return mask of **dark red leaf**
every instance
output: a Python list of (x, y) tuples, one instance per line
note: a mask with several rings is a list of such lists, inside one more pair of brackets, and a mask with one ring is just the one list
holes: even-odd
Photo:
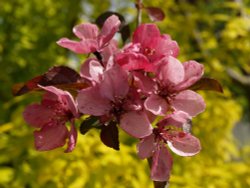
[(125, 43), (128, 38), (130, 37), (131, 33), (130, 32), (130, 28), (128, 24), (123, 26), (122, 26), (120, 30), (121, 36), (124, 43)]
[(209, 90), (216, 91), (222, 93), (223, 93), (223, 89), (220, 83), (216, 80), (212, 78), (202, 78), (193, 85), (188, 89), (195, 90)]
[(94, 128), (101, 128), (99, 127), (103, 125), (100, 124), (99, 118), (94, 116), (91, 116), (87, 118), (81, 123), (80, 128), (80, 133), (84, 135), (85, 134), (91, 129)]
[(100, 136), (102, 142), (107, 146), (112, 148), (116, 150), (119, 150), (119, 145), (118, 130), (117, 126), (115, 122), (110, 122), (107, 126), (103, 125), (102, 128)]
[(12, 92), (14, 96), (19, 96), (31, 91), (37, 90), (41, 90), (40, 89), (37, 85), (46, 86), (54, 86), (62, 89), (69, 90), (76, 90), (81, 89), (87, 87), (87, 84), (81, 81), (81, 78), (79, 74), (74, 70), (68, 67), (64, 66), (56, 66), (58, 67), (53, 67), (50, 69), (44, 74), (35, 77), (25, 83), (17, 84), (13, 85)]
[(147, 11), (149, 18), (153, 21), (162, 21), (165, 17), (165, 15), (163, 11), (162, 10), (162, 9), (155, 7), (145, 7), (143, 8)]

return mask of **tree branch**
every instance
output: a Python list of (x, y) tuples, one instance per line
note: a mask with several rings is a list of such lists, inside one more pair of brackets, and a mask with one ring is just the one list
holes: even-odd
[(141, 24), (142, 20), (142, 13), (143, 3), (142, 5), (143, 1), (144, 0), (136, 0), (135, 7), (136, 5), (137, 11), (137, 21), (136, 25), (139, 26)]

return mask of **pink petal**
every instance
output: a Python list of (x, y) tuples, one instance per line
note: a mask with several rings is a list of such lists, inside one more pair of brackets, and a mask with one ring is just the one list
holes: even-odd
[(196, 82), (201, 79), (202, 76), (204, 72), (204, 66), (201, 64), (195, 61), (192, 60), (184, 63), (183, 64), (185, 71), (185, 76), (183, 82), (181, 83), (175, 88), (179, 90), (179, 91), (187, 88), (191, 86)]
[(149, 77), (144, 75), (142, 72), (133, 72), (134, 80), (134, 82), (137, 88), (139, 88), (142, 92), (143, 93), (147, 94), (151, 94), (155, 91), (157, 90), (157, 86), (155, 82)]
[(51, 121), (51, 120), (54, 116), (53, 109), (50, 109), (42, 105), (38, 104), (33, 104), (26, 107), (24, 112), (23, 113), (24, 120), (30, 125), (38, 128), (42, 127)]
[(147, 136), (151, 134), (152, 132), (152, 127), (145, 113), (141, 111), (131, 111), (122, 115), (120, 121), (120, 127), (126, 132), (130, 135), (136, 138), (142, 138)]
[(195, 92), (190, 90), (186, 90), (181, 92), (175, 96), (172, 102), (172, 106), (177, 110), (186, 112), (187, 113), (191, 116), (193, 117), (202, 112), (205, 110), (205, 103), (202, 97), (202, 96)]
[(183, 124), (190, 120), (191, 118), (188, 114), (182, 111), (176, 111), (173, 113), (168, 115), (162, 120), (158, 123), (158, 126), (162, 126), (162, 127), (171, 125), (174, 126), (181, 128), (182, 128)]
[(44, 86), (38, 85), (38, 87), (46, 91), (43, 96), (42, 99), (42, 100), (41, 104), (45, 106), (49, 106), (58, 105), (58, 103), (63, 103), (64, 101), (63, 96), (66, 95), (67, 92), (57, 88), (53, 86)]
[(81, 24), (74, 27), (73, 30), (74, 34), (79, 38), (82, 39), (96, 39), (98, 35), (99, 30), (97, 26), (95, 24), (85, 23), (86, 24)]
[(150, 47), (147, 45), (150, 45), (151, 39), (155, 37), (160, 37), (160, 32), (158, 28), (155, 24), (141, 24), (135, 31), (133, 35), (133, 43), (141, 43), (143, 47)]
[(78, 94), (77, 98), (76, 99), (78, 104), (78, 108), (81, 113), (86, 114), (97, 116), (108, 114), (111, 108), (111, 106), (110, 101), (105, 98), (102, 97), (100, 93), (99, 87), (95, 86), (96, 87), (91, 87), (81, 90)]
[(65, 95), (63, 96), (64, 100), (64, 104), (67, 110), (68, 109), (69, 109), (71, 113), (72, 113), (74, 117), (78, 118), (79, 116), (78, 109), (75, 101), (71, 94), (69, 92), (65, 92)]
[(113, 55), (117, 53), (119, 49), (118, 48), (118, 42), (116, 40), (112, 39), (107, 46), (104, 47), (100, 53), (101, 53), (102, 57), (102, 61), (106, 63), (107, 61), (108, 63), (109, 58)]
[(154, 94), (151, 95), (145, 100), (144, 105), (145, 109), (151, 112), (156, 115), (164, 115), (166, 114), (168, 109), (168, 104), (167, 106), (166, 100), (159, 96)]
[(142, 53), (147, 56), (147, 58), (151, 61), (149, 62), (158, 63), (158, 61), (164, 57), (173, 56), (171, 57), (176, 57), (178, 54), (179, 48), (177, 43), (175, 42), (177, 41), (172, 41), (171, 38), (169, 38), (163, 37), (166, 35), (162, 35), (164, 36), (155, 37), (148, 39), (150, 42), (147, 46), (143, 46), (141, 50)]
[(99, 35), (99, 47), (104, 47), (104, 45), (110, 41), (118, 30), (119, 30), (119, 27), (121, 23), (118, 17), (114, 15), (111, 16), (105, 21), (103, 26)]
[(104, 72), (103, 79), (103, 80), (100, 85), (100, 92), (102, 96), (109, 99), (110, 100), (115, 101), (117, 97), (118, 98), (122, 99), (123, 98), (126, 96), (129, 90), (128, 77), (127, 73), (123, 70), (121, 68), (119, 65), (115, 64), (113, 67)]
[(151, 156), (152, 156), (154, 149), (155, 146), (154, 141), (154, 134), (152, 134), (148, 136), (140, 140), (140, 141), (137, 145), (138, 156), (142, 159), (149, 158)]
[(169, 47), (164, 47), (167, 49), (165, 49), (167, 52), (166, 56), (167, 55), (171, 55), (173, 57), (177, 57), (179, 53), (179, 47), (177, 42), (171, 39), (172, 38), (168, 35), (165, 34), (161, 35), (161, 38), (163, 38), (167, 44), (165, 44)]
[(144, 70), (149, 72), (153, 70), (154, 70), (153, 64), (150, 63), (146, 57), (146, 56), (143, 55), (138, 53), (128, 52), (124, 52), (126, 53), (120, 53), (115, 56), (115, 61), (125, 70), (131, 71), (132, 70)]
[(157, 74), (158, 78), (165, 84), (165, 86), (169, 87), (169, 85), (174, 86), (182, 82), (184, 78), (184, 70), (183, 66), (181, 62), (175, 58), (171, 56), (164, 58), (161, 60), (161, 64), (159, 67)]
[(200, 142), (199, 139), (198, 139), (190, 134), (181, 133), (176, 137), (174, 137), (172, 141), (168, 141), (168, 145), (171, 150), (175, 153), (181, 156), (192, 156), (200, 152), (201, 148)]
[(68, 152), (70, 152), (75, 148), (77, 140), (77, 131), (73, 123), (71, 124), (71, 128), (68, 135), (68, 140), (69, 138), (68, 142), (68, 146), (66, 150), (65, 149), (66, 154)]
[(70, 110), (72, 114), (76, 117), (78, 116), (78, 112), (75, 101), (74, 100), (72, 96), (69, 92), (65, 91), (64, 91), (53, 86), (40, 86), (39, 84), (39, 87), (45, 90), (50, 93), (51, 93), (51, 97), (53, 98), (53, 93), (56, 96), (58, 101), (61, 102), (61, 108), (64, 108), (66, 110)]
[(138, 111), (143, 109), (143, 101), (141, 99), (141, 95), (140, 95), (135, 87), (130, 87), (129, 91), (126, 97), (126, 99), (123, 103), (122, 106), (124, 110), (129, 111)]
[(103, 71), (104, 73), (104, 68), (97, 59), (93, 58), (89, 58), (83, 63), (81, 67), (80, 74), (82, 77), (87, 79), (91, 81), (98, 82), (100, 82), (102, 77)]
[[(40, 88), (50, 93), (51, 96), (46, 96), (48, 97), (52, 97), (53, 100), (56, 100), (62, 102), (61, 99), (62, 101), (62, 96), (65, 95), (65, 91), (64, 91), (53, 86), (43, 86), (39, 85)], [(47, 98), (45, 99), (50, 99), (48, 98)]]
[(71, 39), (63, 38), (58, 41), (57, 42), (58, 45), (62, 47), (66, 48), (76, 53), (81, 54), (85, 54), (93, 52), (97, 50), (97, 44), (96, 40), (90, 39), (89, 39), (82, 41), (79, 42), (70, 40)]
[(123, 52), (128, 53), (126, 52), (137, 53), (141, 53), (141, 49), (142, 47), (140, 43), (134, 43), (130, 42), (124, 46), (122, 50)]
[(151, 48), (154, 49), (154, 53), (150, 56), (147, 57), (151, 59), (151, 61), (154, 61), (159, 60), (165, 56), (166, 57), (170, 56), (175, 57), (177, 57), (179, 50), (179, 49), (178, 45), (176, 41), (171, 40), (171, 38), (167, 37), (166, 38), (164, 34), (163, 36), (159, 37), (154, 37), (151, 41)]
[(161, 146), (158, 150), (157, 149), (153, 155), (151, 171), (151, 179), (155, 181), (168, 181), (170, 176), (170, 173), (172, 168), (173, 160), (171, 155), (165, 146)]
[(60, 124), (58, 125), (49, 126), (45, 126), (39, 131), (34, 131), (35, 142), (35, 146), (37, 150), (42, 151), (46, 151), (54, 149), (62, 146), (65, 145), (66, 139), (68, 135), (68, 131), (66, 127), (64, 125), (60, 125)]

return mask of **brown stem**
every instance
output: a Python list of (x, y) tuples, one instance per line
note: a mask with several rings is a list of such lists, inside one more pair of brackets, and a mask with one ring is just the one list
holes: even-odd
[(136, 0), (135, 7), (136, 5), (137, 11), (137, 24), (135, 25), (139, 26), (141, 24), (142, 16), (143, 0)]
[[(154, 188), (167, 188), (169, 184), (168, 183), (167, 181), (163, 182), (155, 181), (153, 181), (154, 185)], [(147, 159), (148, 161), (149, 166), (151, 169), (152, 161), (152, 157), (151, 157)]]

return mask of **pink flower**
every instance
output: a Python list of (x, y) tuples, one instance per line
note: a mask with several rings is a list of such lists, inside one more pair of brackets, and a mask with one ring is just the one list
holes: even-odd
[(190, 134), (191, 133), (184, 132), (180, 130), (180, 125), (185, 123), (189, 120), (189, 116), (183, 112), (176, 112), (169, 115), (162, 121), (157, 124), (157, 128), (155, 128), (152, 134), (144, 138), (137, 144), (138, 154), (141, 159), (152, 157), (151, 178), (155, 181), (166, 181), (169, 179), (170, 173), (172, 166), (173, 161), (171, 156), (168, 150), (165, 146), (167, 144), (172, 151), (178, 155), (183, 156), (192, 156), (198, 153), (201, 149), (200, 143), (198, 139)]
[(156, 65), (158, 61), (164, 57), (172, 56), (177, 57), (179, 49), (177, 42), (172, 40), (169, 35), (161, 34), (158, 28), (155, 24), (141, 24), (135, 31), (133, 35), (132, 43), (131, 43), (125, 47), (122, 53), (117, 54), (116, 60), (124, 69), (129, 70), (137, 70), (142, 69), (146, 71), (154, 71)]
[(108, 121), (114, 120), (119, 123), (121, 128), (126, 132), (132, 136), (137, 138), (141, 138), (151, 134), (152, 130), (151, 125), (146, 115), (142, 109), (142, 105), (140, 100), (135, 91), (131, 88), (129, 86), (127, 74), (119, 65), (115, 64), (104, 71), (101, 81), (93, 86), (80, 91), (77, 97), (78, 107), (80, 112), (91, 115), (95, 116), (99, 116)]
[(170, 36), (165, 34), (161, 35), (159, 30), (157, 26), (154, 24), (141, 24), (135, 31), (133, 35), (133, 39), (132, 40), (133, 44), (139, 44), (139, 52), (143, 54), (148, 58), (150, 62), (154, 62), (157, 61), (166, 56), (170, 56), (177, 57), (179, 52), (179, 48), (177, 42), (172, 40)]
[[(148, 93), (149, 95), (144, 104), (145, 108), (151, 112), (156, 115), (165, 115), (169, 111), (173, 109), (177, 111), (183, 111), (187, 113), (191, 116), (195, 116), (200, 113), (204, 111), (205, 107), (205, 103), (203, 99), (200, 95), (193, 91), (188, 89), (192, 85), (202, 77), (203, 73), (203, 65), (200, 64), (194, 61), (189, 61), (182, 64), (178, 60), (171, 56), (163, 58), (159, 63), (158, 68), (156, 72), (156, 78), (153, 80), (141, 75), (142, 76), (137, 75), (137, 79), (141, 89)], [(144, 88), (149, 88), (150, 85), (154, 85), (154, 89), (150, 92)]]
[[(68, 140), (68, 146), (65, 152), (71, 152), (74, 148), (76, 143), (77, 137), (77, 132), (74, 125), (74, 118), (77, 118), (79, 116), (77, 108), (73, 98), (67, 91), (63, 91), (52, 86), (43, 87), (39, 86), (46, 91), (42, 99), (41, 104), (32, 104), (27, 106), (23, 114), (25, 121), (32, 126), (41, 129), (34, 131), (35, 142), (35, 146), (37, 150), (41, 151), (45, 151), (54, 149), (65, 145), (67, 138)], [(69, 132), (65, 125), (68, 120), (72, 124)]]
[(58, 41), (57, 44), (72, 51), (76, 53), (85, 54), (93, 52), (99, 52), (108, 45), (109, 42), (113, 37), (118, 30), (120, 25), (120, 22), (118, 17), (114, 15), (112, 15), (105, 21), (100, 33), (98, 27), (94, 24), (87, 23), (85, 24), (81, 24), (74, 27), (73, 30), (74, 34), (80, 39), (82, 39), (78, 42), (79, 41), (73, 41), (67, 38), (63, 38)]

